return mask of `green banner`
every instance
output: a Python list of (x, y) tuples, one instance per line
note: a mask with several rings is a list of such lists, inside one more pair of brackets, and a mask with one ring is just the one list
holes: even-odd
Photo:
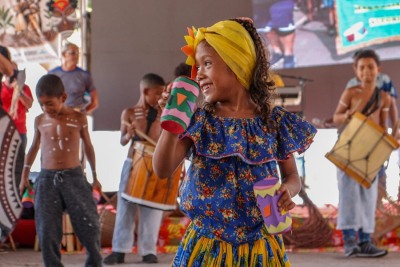
[(336, 11), (338, 27), (338, 35), (336, 41), (337, 54), (343, 54), (358, 49), (376, 44), (380, 44), (388, 42), (400, 40), (400, 1), (388, 0), (358, 0), (340, 0), (336, 2)]

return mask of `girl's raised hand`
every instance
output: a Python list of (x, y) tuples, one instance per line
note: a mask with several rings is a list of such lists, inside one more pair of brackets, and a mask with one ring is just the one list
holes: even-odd
[(282, 195), (278, 201), (278, 207), (280, 212), (284, 211), (288, 211), (294, 208), (295, 207), (295, 203), (292, 200), (292, 194), (289, 189), (285, 183), (282, 183), (280, 188), (277, 193)]
[(168, 84), (164, 89), (160, 99), (159, 99), (158, 103), (162, 110), (165, 107), (171, 93), (172, 87), (172, 82)]

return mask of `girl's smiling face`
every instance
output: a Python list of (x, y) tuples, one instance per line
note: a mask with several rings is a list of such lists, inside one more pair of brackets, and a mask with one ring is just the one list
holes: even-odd
[(238, 81), (235, 75), (214, 49), (206, 41), (202, 41), (197, 45), (195, 57), (197, 70), (197, 80), (200, 85), (201, 90), (204, 96), (204, 100), (209, 103), (212, 103), (228, 101), (235, 92), (234, 88), (237, 87)]

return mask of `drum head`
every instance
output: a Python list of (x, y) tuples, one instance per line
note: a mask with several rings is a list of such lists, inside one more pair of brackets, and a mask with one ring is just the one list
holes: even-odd
[(22, 211), (21, 201), (18, 187), (20, 182), (23, 165), (23, 161), (24, 155), (22, 149), (20, 149), (21, 144), (22, 144), (20, 136), (10, 116), (0, 107), (0, 154), (1, 152), (0, 161), (0, 241), (3, 241), (12, 231)]

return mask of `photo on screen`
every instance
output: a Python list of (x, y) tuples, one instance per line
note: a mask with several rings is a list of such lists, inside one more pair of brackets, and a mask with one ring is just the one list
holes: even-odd
[(273, 0), (253, 0), (253, 18), (258, 31), (263, 37), (270, 54), (270, 59), (273, 67), (279, 69), (339, 64), (352, 62), (352, 56), (356, 50), (367, 48), (374, 49), (382, 60), (400, 59), (400, 0), (394, 0)]

